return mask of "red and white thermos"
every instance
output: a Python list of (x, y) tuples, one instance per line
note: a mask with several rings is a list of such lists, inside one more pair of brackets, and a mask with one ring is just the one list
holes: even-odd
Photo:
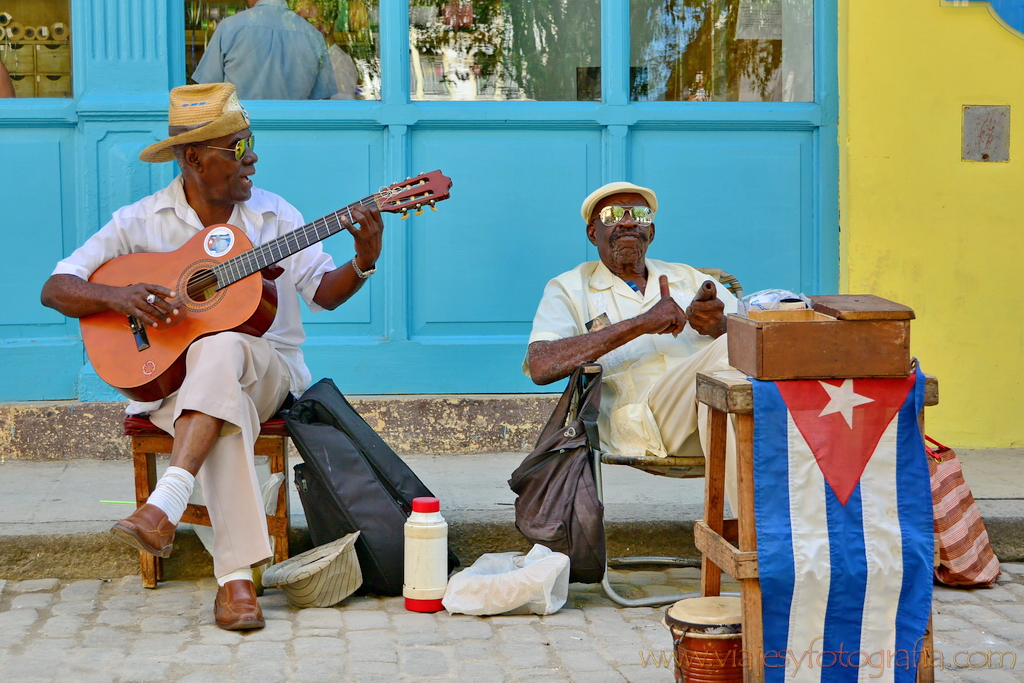
[(431, 497), (419, 497), (412, 500), (412, 512), (404, 526), (404, 578), (403, 593), (407, 610), (421, 612), (437, 612), (443, 609), (442, 600), (446, 589), (448, 573), (448, 552), (447, 537), (448, 525), (440, 513), (439, 499)]

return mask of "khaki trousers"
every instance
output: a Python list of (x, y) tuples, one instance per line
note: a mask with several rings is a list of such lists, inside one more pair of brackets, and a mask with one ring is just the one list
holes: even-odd
[(220, 435), (197, 474), (202, 489), (214, 532), (214, 572), (217, 577), (244, 567), (254, 566), (272, 557), (266, 522), (265, 509), (254, 465), (254, 445), (262, 422), (275, 414), (288, 394), (290, 382), (287, 368), (276, 350), (264, 339), (233, 332), (224, 332), (194, 341), (186, 356), (187, 375), (179, 390), (165, 399), (160, 407), (149, 416), (152, 422), (174, 436), (174, 421), (185, 410), (197, 411), (226, 421)]
[[(695, 456), (707, 453), (709, 440), (708, 427), (708, 406), (696, 401), (696, 376), (698, 372), (708, 373), (733, 369), (728, 364), (728, 351), (726, 335), (722, 335), (711, 344), (671, 369), (651, 387), (646, 400), (658, 426), (668, 456)], [(727, 422), (726, 467), (725, 491), (731, 508), (735, 512), (738, 499), (736, 467), (736, 447), (734, 418), (730, 415)]]

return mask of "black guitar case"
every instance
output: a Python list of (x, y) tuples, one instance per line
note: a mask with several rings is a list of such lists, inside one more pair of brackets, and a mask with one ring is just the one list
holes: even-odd
[[(295, 466), (295, 481), (314, 545), (319, 546), (357, 530), (361, 531), (355, 547), (364, 581), (361, 591), (393, 596), (402, 594), (404, 566), (404, 524), (410, 513), (413, 498), (433, 495), (414, 473), (356, 412), (331, 380), (325, 378), (310, 387), (285, 415), (291, 437), (304, 462)], [(449, 571), (460, 563), (449, 550)]]

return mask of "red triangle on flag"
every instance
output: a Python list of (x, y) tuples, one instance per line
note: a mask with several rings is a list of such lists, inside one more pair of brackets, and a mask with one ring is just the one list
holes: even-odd
[(798, 428), (811, 450), (826, 480), (841, 503), (845, 505), (856, 486), (882, 435), (903, 404), (916, 379), (914, 374), (905, 379), (805, 380), (780, 381), (776, 384)]

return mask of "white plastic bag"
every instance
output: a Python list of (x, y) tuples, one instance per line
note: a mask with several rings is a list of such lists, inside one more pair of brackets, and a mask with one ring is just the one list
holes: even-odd
[(448, 612), (475, 615), (494, 615), (514, 611), (543, 615), (557, 612), (567, 601), (569, 578), (569, 559), (567, 555), (553, 551), (538, 544), (525, 556), (515, 552), (484, 554), (470, 567), (450, 577), (442, 603)]
[(806, 308), (813, 308), (813, 304), (809, 298), (804, 295), (781, 289), (766, 289), (745, 296), (737, 301), (737, 314), (747, 316), (750, 311), (769, 311), (781, 309), (780, 302), (802, 302)]

